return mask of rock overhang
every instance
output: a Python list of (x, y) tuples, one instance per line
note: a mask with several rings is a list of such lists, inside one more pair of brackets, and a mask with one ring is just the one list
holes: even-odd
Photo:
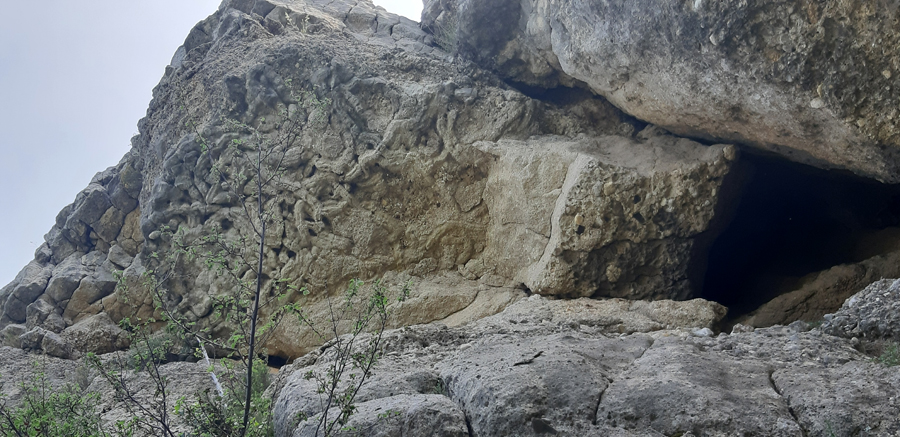
[[(508, 79), (540, 88), (578, 85), (604, 96), (625, 112), (684, 136), (744, 144), (818, 167), (843, 169), (888, 183), (898, 183), (899, 110), (896, 106), (900, 64), (896, 51), (884, 49), (898, 46), (898, 34), (893, 27), (899, 10), (882, 1), (868, 0), (851, 9), (838, 3), (811, 3), (803, 1), (687, 2), (618, 1), (602, 2), (571, 0), (551, 5), (546, 0), (516, 1), (443, 0), (426, 2), (422, 26), (439, 26), (447, 15), (457, 17), (457, 47), (462, 55)], [(476, 25), (488, 17), (495, 22), (490, 27)], [(490, 43), (481, 44), (486, 35), (494, 37)]]

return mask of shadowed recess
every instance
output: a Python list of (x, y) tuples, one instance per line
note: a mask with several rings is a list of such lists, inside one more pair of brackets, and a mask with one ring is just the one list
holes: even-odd
[(858, 262), (880, 253), (879, 248), (865, 243), (878, 231), (900, 225), (900, 186), (883, 184), (840, 172), (823, 170), (775, 158), (745, 154), (742, 165), (746, 176), (745, 183), (730, 222), (711, 247), (701, 296), (729, 307), (729, 318), (750, 312), (780, 294), (797, 289), (802, 276), (844, 263)]

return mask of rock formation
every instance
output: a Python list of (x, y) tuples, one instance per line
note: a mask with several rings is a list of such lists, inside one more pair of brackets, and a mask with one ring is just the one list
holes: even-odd
[[(409, 300), (395, 305), (382, 361), (361, 394), (352, 425), (373, 435), (900, 435), (897, 374), (865, 356), (883, 342), (898, 342), (897, 283), (877, 279), (899, 276), (896, 226), (900, 223), (900, 192), (880, 185), (877, 205), (850, 212), (851, 204), (830, 207), (838, 226), (846, 226), (854, 256), (786, 278), (796, 287), (748, 314), (727, 314), (729, 308), (700, 298), (712, 245), (735, 220), (747, 180), (744, 153), (765, 153), (823, 168), (845, 170), (883, 182), (898, 182), (897, 50), (896, 5), (879, 1), (810, 3), (801, 0), (713, 2), (451, 0), (427, 0), (421, 26), (359, 0), (227, 0), (191, 31), (158, 86), (130, 150), (119, 164), (100, 173), (59, 216), (33, 259), (0, 294), (0, 374), (26, 374), (23, 350), (44, 352), (55, 388), (85, 352), (105, 354), (128, 348), (129, 336), (117, 323), (128, 317), (150, 318), (163, 304), (184, 319), (224, 337), (232, 327), (212, 316), (215, 298), (235, 294), (235, 283), (194, 257), (165, 262), (179, 240), (198, 241), (214, 230), (233, 243), (253, 225), (241, 202), (250, 195), (239, 176), (250, 168), (233, 160), (251, 140), (280, 141), (285, 114), (300, 115), (266, 209), (275, 218), (267, 231), (263, 262), (267, 293), (281, 277), (312, 292), (287, 294), (318, 320), (329, 320), (329, 303), (352, 278), (413, 285)], [(284, 321), (266, 346), (268, 353), (292, 364), (284, 368), (273, 387), (278, 435), (312, 435), (296, 414), (321, 414), (306, 371), (326, 365), (332, 351), (299, 322)], [(85, 387), (102, 392), (107, 421), (125, 415), (101, 380), (86, 376)], [(143, 275), (167, 269), (160, 303), (155, 301)], [(182, 390), (209, 385), (201, 372), (186, 377)], [(165, 370), (179, 376), (194, 363), (170, 363)], [(320, 117), (303, 104), (311, 100), (324, 110)], [(13, 386), (3, 379), (2, 391), (18, 399)], [(820, 328), (805, 324), (830, 312)], [(739, 321), (730, 334), (717, 332)]]
[(584, 88), (603, 96), (626, 113), (681, 135), (750, 145), (796, 161), (827, 168), (845, 169), (886, 182), (897, 183), (900, 111), (895, 103), (900, 95), (900, 56), (896, 50), (900, 41), (895, 25), (899, 15), (896, 2), (883, 0), (811, 2), (805, 0), (720, 2), (699, 0), (694, 1), (568, 0), (552, 3), (545, 0), (426, 0), (422, 20), (423, 27), (435, 29), (451, 28), (460, 53), (507, 79), (545, 90), (564, 85)]
[[(104, 312), (115, 322), (132, 314), (151, 316), (154, 306), (148, 294), (124, 301), (111, 273), (119, 269), (132, 282), (156, 262), (151, 255), (172, 250), (160, 230), (167, 226), (195, 237), (214, 227), (225, 231), (249, 225), (238, 200), (222, 189), (212, 165), (239, 172), (223, 163), (234, 133), (227, 128), (227, 119), (256, 126), (297, 102), (293, 94), (306, 90), (329, 102), (324, 121), (307, 125), (283, 164), (286, 175), (276, 204), (268, 205), (281, 220), (269, 235), (265, 268), (314, 291), (305, 302), (313, 313), (324, 310), (325, 293), (336, 291), (352, 278), (385, 277), (398, 283), (412, 277), (415, 294), (402, 310), (398, 325), (442, 320), (466, 309), (481, 294), (497, 294), (508, 303), (521, 287), (543, 295), (624, 297), (633, 299), (688, 298), (695, 294), (694, 259), (701, 258), (728, 170), (738, 154), (733, 146), (702, 145), (630, 119), (597, 97), (575, 95), (553, 102), (538, 101), (511, 88), (486, 71), (465, 62), (454, 62), (445, 52), (428, 45), (430, 37), (413, 23), (362, 3), (227, 2), (214, 14), (194, 28), (161, 81), (129, 153), (118, 166), (104, 172), (63, 212), (34, 261), (3, 291), (5, 338), (41, 329), (58, 333), (81, 320)], [(207, 322), (213, 296), (232, 290), (216, 272), (189, 263), (167, 285), (170, 300), (187, 319)], [(269, 352), (295, 358), (318, 341), (296, 325), (285, 324)], [(52, 323), (25, 320), (29, 304), (47, 306)], [(468, 321), (500, 308), (466, 312)], [(421, 295), (435, 289), (438, 307)]]

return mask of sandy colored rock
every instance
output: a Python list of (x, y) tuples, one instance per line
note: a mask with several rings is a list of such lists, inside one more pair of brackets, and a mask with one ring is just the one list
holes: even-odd
[(838, 265), (827, 270), (809, 275), (803, 280), (803, 285), (796, 290), (781, 295), (766, 303), (739, 322), (756, 327), (765, 327), (777, 324), (788, 324), (797, 320), (811, 322), (820, 321), (827, 314), (836, 312), (846, 300), (871, 284), (883, 278), (891, 278), (900, 276), (900, 251), (894, 251), (872, 257), (859, 263)]
[(62, 334), (63, 339), (78, 351), (102, 354), (125, 349), (130, 345), (130, 336), (111, 320), (107, 313), (100, 314), (86, 318), (66, 329)]

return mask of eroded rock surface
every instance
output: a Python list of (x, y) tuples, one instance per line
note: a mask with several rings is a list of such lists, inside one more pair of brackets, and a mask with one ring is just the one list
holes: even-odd
[(841, 308), (833, 314), (827, 315), (821, 329), (831, 334), (847, 338), (859, 337), (873, 339), (888, 339), (900, 342), (900, 280), (884, 279), (873, 283), (860, 292), (845, 301)]
[(899, 10), (894, 2), (877, 0), (857, 2), (812, 2), (801, 0), (720, 2), (702, 1), (566, 0), (558, 3), (545, 0), (427, 0), (421, 23), (437, 34), (451, 32), (460, 53), (509, 80), (541, 88), (580, 86), (598, 93), (629, 114), (682, 135), (746, 144), (779, 154), (792, 160), (827, 168), (842, 168), (886, 182), (898, 182), (899, 115), (897, 105), (900, 75), (900, 35), (895, 28)]
[(739, 319), (740, 323), (757, 327), (766, 327), (778, 324), (785, 325), (797, 320), (812, 322), (820, 321), (827, 314), (835, 312), (850, 297), (883, 278), (900, 276), (900, 251), (891, 251), (857, 263), (837, 265), (827, 270), (808, 275), (801, 280), (801, 286), (797, 289), (778, 296), (746, 316)]
[[(413, 294), (397, 313), (396, 326), (443, 320), (454, 325), (495, 313), (523, 295), (522, 288), (545, 295), (622, 297), (632, 299), (690, 298), (695, 289), (691, 276), (694, 259), (705, 256), (697, 238), (706, 238), (727, 174), (737, 156), (733, 146), (698, 144), (628, 118), (603, 99), (577, 94), (546, 102), (527, 97), (475, 65), (448, 57), (415, 23), (363, 2), (227, 1), (191, 32), (158, 86), (131, 150), (119, 165), (100, 174), (59, 217), (35, 259), (13, 283), (2, 289), (4, 338), (12, 345), (39, 326), (78, 348), (104, 352), (121, 341), (97, 342), (75, 326), (104, 312), (113, 323), (127, 317), (151, 318), (157, 306), (142, 277), (147, 270), (167, 271), (159, 260), (174, 247), (165, 229), (181, 229), (186, 240), (197, 240), (216, 228), (234, 242), (251, 227), (239, 198), (218, 177), (248, 171), (233, 162), (233, 141), (249, 137), (229, 127), (230, 120), (256, 127), (266, 138), (279, 138), (273, 127), (284, 110), (303, 106), (296, 96), (308, 91), (326, 103), (324, 117), (309, 117), (284, 160), (277, 196), (266, 206), (276, 218), (266, 235), (264, 269), (268, 278), (286, 278), (313, 291), (303, 302), (312, 315), (328, 315), (326, 296), (338, 293), (351, 278), (384, 278), (392, 286), (413, 280)], [(187, 320), (226, 336), (229, 328), (211, 321), (213, 297), (234, 293), (235, 285), (200, 261), (182, 260), (166, 281), (163, 302)], [(296, 358), (321, 341), (298, 324), (284, 323), (268, 351), (286, 358)], [(130, 291), (116, 290), (116, 271), (121, 271)], [(30, 318), (26, 308), (38, 300), (43, 307)], [(32, 346), (43, 331), (26, 336)]]
[[(384, 357), (359, 395), (362, 406), (397, 405), (396, 399), (427, 399), (434, 404), (436, 394), (454, 401), (443, 411), (445, 416), (458, 417), (462, 411), (472, 436), (582, 435), (586, 436), (751, 435), (793, 436), (866, 433), (887, 436), (900, 434), (900, 421), (895, 414), (900, 405), (900, 374), (875, 362), (852, 347), (849, 340), (829, 335), (804, 323), (761, 329), (747, 328), (716, 336), (703, 328), (711, 304), (697, 300), (660, 308), (657, 317), (677, 321), (666, 328), (650, 325), (585, 324), (589, 320), (603, 320), (598, 309), (622, 305), (616, 300), (553, 301), (534, 296), (509, 306), (504, 312), (465, 326), (450, 328), (434, 324), (409, 327), (387, 333)], [(295, 419), (298, 411), (312, 417), (321, 412), (319, 399), (305, 373), (327, 365), (333, 357), (327, 349), (313, 353), (281, 371), (276, 408), (278, 436), (303, 435), (308, 424)], [(362, 429), (384, 426), (368, 412), (354, 421)], [(633, 308), (620, 312), (622, 321), (641, 316), (642, 310)], [(447, 430), (454, 419), (435, 419), (435, 425)], [(876, 304), (870, 296), (858, 298)], [(698, 314), (695, 320), (683, 314)]]

